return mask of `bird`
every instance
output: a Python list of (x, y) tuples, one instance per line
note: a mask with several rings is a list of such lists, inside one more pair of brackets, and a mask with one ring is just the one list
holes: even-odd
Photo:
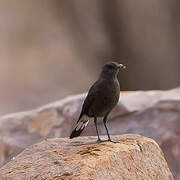
[[(85, 129), (89, 122), (89, 120), (93, 118), (95, 126), (98, 139), (97, 138), (97, 143), (100, 143), (105, 141), (116, 142), (111, 139), (111, 138), (109, 134), (109, 131), (107, 127), (107, 122), (108, 116), (112, 110), (117, 104), (119, 100), (120, 94), (120, 85), (117, 76), (120, 68), (126, 69), (125, 65), (117, 63), (118, 62), (108, 62), (103, 66), (99, 76), (97, 80), (90, 88), (82, 106), (81, 112), (76, 124), (75, 127), (70, 135), (70, 139), (80, 136), (80, 135), (84, 129)], [(108, 139), (106, 140), (102, 140), (99, 135), (97, 124), (97, 118), (103, 118), (103, 123), (107, 133)]]

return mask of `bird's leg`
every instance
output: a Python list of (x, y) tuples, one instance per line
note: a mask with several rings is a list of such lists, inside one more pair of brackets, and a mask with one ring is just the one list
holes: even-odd
[(94, 117), (94, 121), (95, 125), (98, 138), (97, 143), (103, 142), (102, 141), (99, 136), (97, 125), (97, 119), (98, 118)]
[(108, 141), (116, 143), (114, 142), (116, 141), (111, 140), (108, 130), (106, 123), (107, 122), (107, 118), (108, 114), (104, 117), (103, 122), (108, 136)]

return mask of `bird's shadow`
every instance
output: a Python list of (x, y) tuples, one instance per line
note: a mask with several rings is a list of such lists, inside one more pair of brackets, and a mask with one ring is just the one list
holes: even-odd
[(80, 141), (75, 141), (71, 143), (73, 144), (71, 145), (76, 146), (89, 145), (98, 145), (100, 143), (97, 143), (97, 141), (84, 142)]
[(76, 146), (89, 145), (98, 145), (109, 142), (110, 143), (118, 143), (121, 141), (115, 141), (111, 142), (107, 140), (102, 140), (102, 142), (97, 142), (97, 140), (93, 141), (84, 142), (80, 141), (73, 141), (71, 145)]

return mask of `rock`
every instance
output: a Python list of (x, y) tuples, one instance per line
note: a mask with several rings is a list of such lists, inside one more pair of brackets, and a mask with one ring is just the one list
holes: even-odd
[(130, 135), (125, 135), (113, 137), (118, 143), (105, 142), (97, 145), (95, 137), (82, 137), (71, 140), (68, 138), (62, 138), (48, 139), (38, 144), (32, 145), (20, 154), (13, 160), (8, 163), (0, 169), (1, 175), (0, 174), (1, 179), (13, 179), (18, 177), (19, 180), (26, 178), (27, 179), (74, 179), (72, 180), (80, 179), (84, 180), (89, 179), (105, 180), (112, 179), (129, 179), (138, 180), (142, 179), (151, 180), (173, 180), (171, 173), (165, 160), (162, 152), (156, 142), (151, 139), (141, 136), (128, 134)]
[[(135, 133), (150, 137), (156, 140), (163, 150), (169, 166), (176, 180), (179, 180), (177, 176), (180, 176), (180, 132), (180, 88), (179, 88), (167, 91), (145, 91), (125, 92), (121, 93), (120, 103), (118, 105), (111, 114), (109, 118), (108, 124), (111, 134)], [(2, 141), (5, 153), (2, 153), (1, 157), (3, 164), (7, 162), (28, 146), (41, 141), (46, 138), (59, 137), (68, 137), (76, 122), (79, 115), (85, 94), (82, 95), (72, 96), (67, 98), (28, 112), (19, 113), (3, 116), (5, 117), (0, 118), (0, 134), (4, 141)], [(96, 135), (95, 128), (91, 121), (86, 130), (82, 135)], [(105, 130), (102, 121), (99, 121), (98, 127), (101, 134), (105, 134)]]
[(0, 164), (2, 164), (5, 160), (5, 149), (3, 141), (1, 137), (0, 138)]

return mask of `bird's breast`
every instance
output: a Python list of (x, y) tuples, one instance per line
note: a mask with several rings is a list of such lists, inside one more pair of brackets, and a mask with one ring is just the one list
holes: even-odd
[(106, 115), (107, 113), (111, 111), (118, 102), (120, 93), (120, 88), (118, 80), (117, 81), (113, 81), (105, 82), (104, 83), (100, 89), (100, 90), (98, 94), (98, 98), (95, 99), (90, 109), (89, 113), (91, 116), (102, 117)]

